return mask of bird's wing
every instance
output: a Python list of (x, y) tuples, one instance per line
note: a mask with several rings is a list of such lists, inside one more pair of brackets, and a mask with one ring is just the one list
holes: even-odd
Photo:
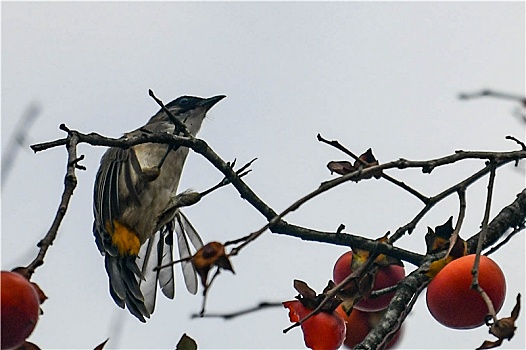
[(152, 314), (155, 308), (157, 288), (157, 280), (164, 295), (171, 299), (175, 298), (175, 287), (174, 270), (173, 265), (157, 271), (154, 270), (155, 267), (166, 264), (173, 261), (173, 239), (169, 243), (168, 235), (171, 233), (157, 232), (141, 248), (137, 262), (141, 271), (144, 276), (144, 280), (139, 280), (139, 285), (144, 297), (146, 309)]
[[(120, 253), (112, 241), (112, 234), (115, 229), (116, 221), (124, 210), (126, 205), (139, 200), (136, 188), (132, 181), (133, 177), (131, 173), (134, 166), (133, 160), (134, 156), (132, 149), (109, 148), (102, 157), (94, 188), (94, 220), (93, 231), (98, 248), (105, 256), (105, 266), (110, 280), (110, 293), (117, 305), (124, 309), (126, 305), (130, 312), (143, 322), (145, 322), (145, 317), (151, 316), (147, 306), (151, 303), (152, 298), (155, 303), (155, 293), (150, 293), (146, 301), (139, 284), (145, 277), (136, 262), (137, 256)], [(148, 283), (153, 283), (155, 292), (155, 278)], [(127, 193), (118, 193), (125, 190)], [(124, 179), (124, 184), (119, 183)]]
[(119, 187), (119, 179), (123, 166), (128, 159), (128, 150), (115, 148), (111, 148), (106, 151), (102, 158), (100, 167), (96, 176), (94, 191), (94, 233), (98, 248), (103, 253), (107, 253), (113, 256), (118, 255), (117, 248), (111, 243), (111, 236), (107, 229), (113, 229), (114, 224), (113, 220), (119, 216), (120, 212)]
[[(200, 249), (203, 245), (203, 242), (195, 229), (183, 213), (179, 210), (178, 210), (173, 221), (174, 227), (177, 237), (180, 259), (188, 258), (193, 255), (190, 245), (190, 242), (196, 250)], [(195, 294), (197, 293), (198, 283), (196, 273), (194, 267), (190, 261), (186, 261), (181, 263), (184, 278), (187, 289), (190, 293)]]

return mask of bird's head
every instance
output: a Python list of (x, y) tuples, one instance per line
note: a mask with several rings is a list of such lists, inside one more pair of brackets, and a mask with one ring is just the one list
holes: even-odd
[[(167, 104), (166, 107), (178, 119), (185, 124), (191, 134), (195, 136), (199, 130), (207, 112), (217, 103), (227, 96), (223, 95), (218, 95), (208, 98), (204, 98), (192, 96), (181, 96)], [(170, 120), (166, 114), (162, 109), (154, 117), (158, 117), (164, 120)]]

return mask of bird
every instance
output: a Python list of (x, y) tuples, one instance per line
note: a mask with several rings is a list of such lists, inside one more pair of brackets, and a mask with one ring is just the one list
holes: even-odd
[[(127, 148), (109, 147), (102, 157), (94, 182), (93, 211), (94, 215), (93, 232), (98, 249), (104, 257), (105, 267), (109, 280), (110, 295), (120, 308), (126, 308), (144, 324), (154, 311), (158, 284), (164, 295), (172, 300), (175, 296), (175, 283), (173, 266), (155, 271), (154, 267), (173, 261), (174, 232), (176, 236), (180, 258), (191, 257), (190, 243), (197, 250), (203, 246), (203, 241), (188, 219), (180, 210), (195, 192), (187, 191), (177, 194), (180, 178), (189, 149), (158, 143), (143, 143)], [(166, 105), (172, 116), (162, 108), (142, 127), (124, 134), (125, 138), (154, 133), (189, 134), (195, 137), (200, 129), (208, 111), (226, 96), (219, 95), (208, 98), (181, 96)], [(192, 263), (182, 262), (183, 274), (188, 292), (197, 293), (197, 280)], [(177, 124), (184, 124), (186, 131)], [(180, 123), (173, 121), (174, 116)]]

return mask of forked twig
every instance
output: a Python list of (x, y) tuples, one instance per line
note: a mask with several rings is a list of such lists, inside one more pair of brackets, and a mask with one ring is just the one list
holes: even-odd
[(76, 132), (73, 132), (64, 126), (60, 128), (68, 133), (68, 136), (66, 140), (67, 144), (68, 157), (66, 174), (64, 181), (64, 189), (58, 209), (52, 224), (50, 228), (42, 240), (39, 241), (37, 245), (40, 249), (36, 257), (26, 268), (30, 278), (38, 267), (44, 264), (44, 258), (49, 248), (53, 243), (58, 233), (58, 230), (67, 211), (69, 203), (77, 183), (75, 169), (86, 169), (78, 164), (78, 162), (83, 159), (83, 156), (77, 158), (77, 145), (79, 140)]
[[(396, 179), (385, 173), (380, 173), (381, 177), (394, 184), (402, 188), (410, 193), (416, 197), (425, 204), (429, 203), (429, 198), (411, 187), (403, 182)], [(325, 143), (335, 148), (352, 157), (356, 161), (365, 166), (367, 163), (358, 156), (348, 149), (339, 143), (339, 141), (335, 140), (330, 141), (322, 137), (320, 133), (317, 136), (318, 141)]]

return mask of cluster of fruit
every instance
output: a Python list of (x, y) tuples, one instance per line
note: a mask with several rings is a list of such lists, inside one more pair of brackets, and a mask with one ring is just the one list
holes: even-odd
[[(343, 345), (352, 348), (363, 341), (368, 334), (380, 321), (396, 292), (388, 287), (396, 286), (405, 276), (404, 266), (382, 262), (377, 268), (366, 296), (361, 295), (348, 315), (343, 309), (342, 304), (336, 307), (326, 307), (310, 317), (301, 325), (304, 335), (305, 344), (312, 349), (337, 349)], [(467, 329), (479, 327), (484, 324), (488, 313), (488, 307), (479, 292), (471, 288), (473, 276), (472, 272), (475, 255), (467, 255), (452, 260), (443, 266), (432, 278), (427, 290), (427, 306), (432, 316), (442, 325), (456, 329)], [(495, 262), (486, 256), (481, 256), (478, 272), (478, 283), (490, 298), (496, 312), (500, 310), (503, 304), (506, 292), (506, 285), (503, 272)], [(296, 287), (300, 293), (299, 300), (286, 302), (283, 305), (290, 310), (289, 314), (291, 321), (298, 322), (311, 313), (322, 298), (307, 287), (306, 293)], [(340, 256), (333, 268), (333, 282), (339, 284), (352, 274), (353, 267), (360, 266), (352, 261), (363, 259), (363, 257), (350, 251)], [(394, 334), (386, 345), (386, 349), (392, 348), (399, 342), (403, 326)]]

